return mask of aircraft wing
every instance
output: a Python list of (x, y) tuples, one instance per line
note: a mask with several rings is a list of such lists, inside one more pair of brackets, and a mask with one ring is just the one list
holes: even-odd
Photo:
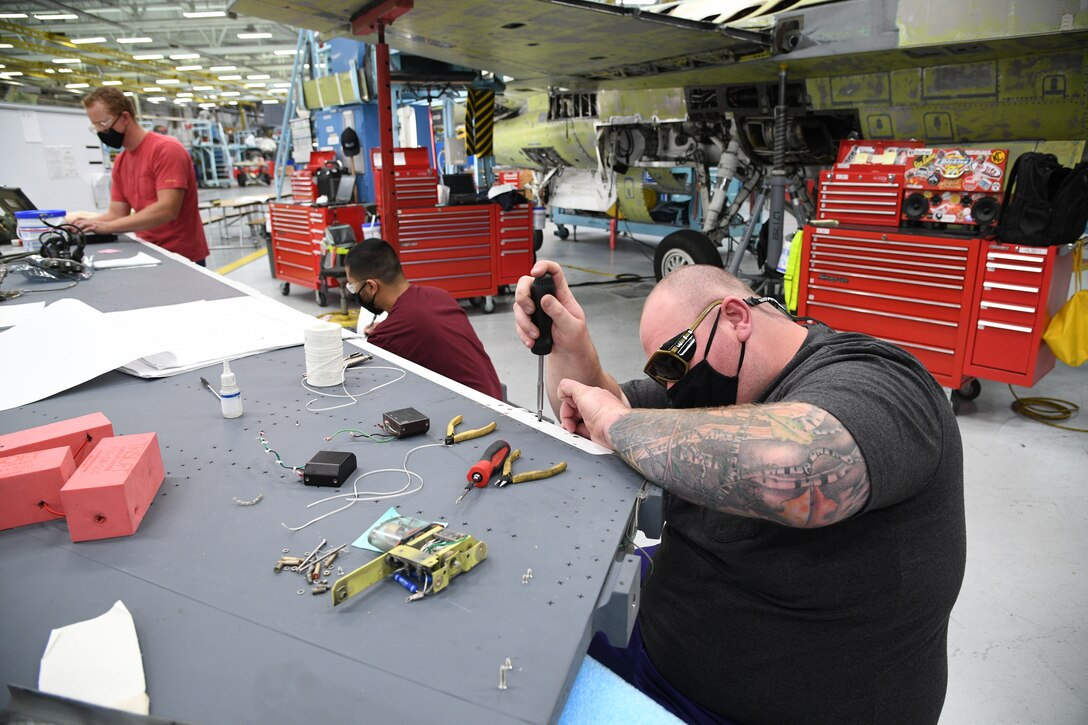
[[(550, 86), (588, 87), (629, 74), (626, 69), (638, 68), (640, 76), (654, 76), (719, 64), (733, 64), (743, 58), (768, 57), (769, 36), (757, 30), (735, 29), (720, 25), (583, 0), (414, 0), (414, 6), (385, 29), (387, 43), (401, 52), (513, 77), (513, 86), (535, 88)], [(234, 0), (231, 10), (321, 32), (323, 37), (338, 36), (353, 37), (364, 42), (376, 42), (376, 35), (353, 32), (352, 19), (360, 17), (376, 3), (361, 3), (357, 0)], [(663, 78), (653, 85), (669, 86), (675, 83)]]

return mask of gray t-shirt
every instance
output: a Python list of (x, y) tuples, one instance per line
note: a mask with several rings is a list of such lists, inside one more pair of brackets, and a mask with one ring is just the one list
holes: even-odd
[[(817, 529), (797, 529), (762, 520), (721, 513), (667, 496), (665, 532), (643, 591), (639, 620), (648, 654), (661, 673), (687, 697), (711, 710), (744, 723), (874, 723), (936, 723), (943, 704), (947, 677), (946, 634), (949, 614), (962, 582), (966, 553), (961, 440), (951, 407), (938, 385), (917, 360), (899, 348), (867, 336), (813, 326), (798, 354), (756, 402), (804, 401), (830, 412), (851, 432), (866, 461), (872, 493), (864, 510), (847, 521)], [(668, 407), (664, 390), (648, 378), (621, 386), (633, 407)]]

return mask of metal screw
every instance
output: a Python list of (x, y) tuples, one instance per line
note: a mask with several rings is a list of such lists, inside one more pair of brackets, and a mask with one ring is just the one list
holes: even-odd
[(282, 553), (286, 554), (289, 553), (290, 550), (288, 548), (284, 548), (283, 550), (282, 548)]
[(499, 672), (499, 678), (498, 689), (503, 690), (507, 690), (506, 672), (513, 669), (511, 658), (507, 657), (504, 662), (500, 667)]
[(522, 577), (522, 583), (527, 584), (533, 577), (533, 573), (531, 568), (528, 568), (525, 573)]

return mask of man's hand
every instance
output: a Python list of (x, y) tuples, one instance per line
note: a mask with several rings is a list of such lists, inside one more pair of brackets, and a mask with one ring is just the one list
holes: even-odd
[(72, 220), (70, 223), (78, 228), (83, 232), (87, 234), (105, 234), (114, 233), (110, 226), (110, 220), (106, 220), (99, 217), (92, 217), (90, 218), (81, 218)]
[(560, 405), (559, 416), (562, 427), (569, 431), (583, 436), (605, 447), (613, 448), (608, 432), (613, 424), (630, 411), (630, 407), (611, 393), (603, 389), (585, 385), (570, 379), (564, 379), (559, 382), (558, 393)]
[(585, 345), (590, 345), (586, 326), (584, 313), (567, 284), (562, 268), (555, 262), (540, 259), (533, 267), (530, 274), (520, 278), (515, 291), (514, 310), (516, 332), (525, 346), (531, 348), (540, 333), (530, 318), (535, 309), (530, 290), (535, 279), (548, 272), (552, 273), (556, 291), (554, 296), (546, 295), (541, 302), (543, 309), (553, 320), (553, 352), (560, 354), (584, 354)]

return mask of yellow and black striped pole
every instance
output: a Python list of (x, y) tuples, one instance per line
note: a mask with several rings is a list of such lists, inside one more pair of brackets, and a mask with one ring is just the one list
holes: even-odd
[(493, 135), (495, 95), (493, 90), (469, 88), (466, 103), (466, 152), (479, 158), (493, 155)]

